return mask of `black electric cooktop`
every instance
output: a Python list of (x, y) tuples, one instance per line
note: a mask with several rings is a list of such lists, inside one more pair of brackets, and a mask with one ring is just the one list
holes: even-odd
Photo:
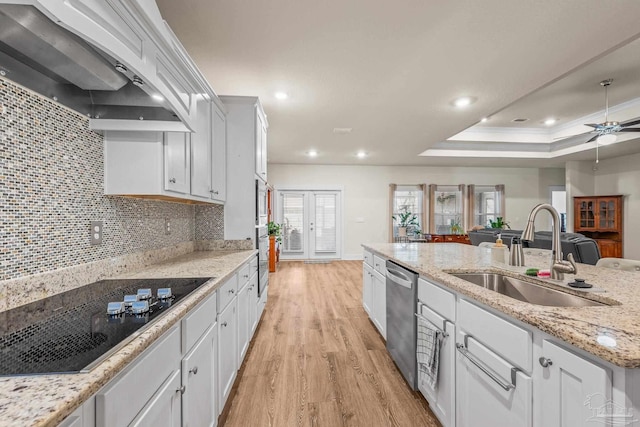
[[(137, 279), (105, 280), (97, 282), (0, 313), (0, 375), (15, 375), (53, 373), (72, 373), (90, 370), (96, 362), (137, 331), (161, 317), (176, 303), (210, 279), (206, 278), (179, 278), (175, 279)], [(107, 314), (108, 302), (123, 301), (125, 295), (136, 295), (138, 289), (150, 289), (152, 297), (149, 301), (149, 311), (144, 314), (132, 314), (130, 308), (123, 314), (115, 316)], [(156, 297), (159, 288), (171, 288), (172, 298), (160, 300)]]

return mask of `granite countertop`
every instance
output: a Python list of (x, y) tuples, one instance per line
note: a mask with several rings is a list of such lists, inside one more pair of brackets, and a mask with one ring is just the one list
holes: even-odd
[(187, 254), (125, 274), (121, 274), (110, 278), (145, 278), (214, 277), (175, 305), (170, 311), (128, 344), (98, 365), (88, 373), (0, 377), (0, 426), (55, 426), (95, 393), (165, 332), (174, 325), (197, 304), (213, 292), (239, 267), (256, 254), (255, 250), (218, 250), (214, 251), (198, 251)]
[[(640, 278), (640, 274), (578, 263), (578, 275), (566, 275), (562, 282), (532, 278), (539, 284), (589, 298), (610, 305), (582, 307), (555, 307), (536, 305), (519, 301), (473, 284), (447, 273), (476, 271), (499, 272), (515, 277), (522, 276), (528, 267), (550, 269), (550, 256), (525, 256), (526, 267), (514, 267), (506, 264), (491, 262), (491, 249), (452, 243), (426, 244), (385, 244), (363, 244), (364, 248), (394, 261), (458, 292), (545, 332), (615, 365), (626, 368), (640, 368)], [(565, 286), (576, 277), (582, 278), (595, 286), (590, 290), (582, 291)]]

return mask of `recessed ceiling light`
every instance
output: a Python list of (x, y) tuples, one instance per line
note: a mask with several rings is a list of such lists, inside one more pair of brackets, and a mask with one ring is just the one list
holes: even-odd
[(458, 108), (463, 108), (468, 106), (475, 102), (475, 98), (467, 96), (466, 96), (455, 99), (453, 102), (453, 105)]
[(275, 99), (284, 100), (288, 98), (288, 94), (284, 92), (276, 92), (274, 96), (277, 98)]
[(482, 123), (484, 123), (488, 121), (489, 119), (488, 117), (484, 117), (479, 121)]
[(154, 95), (151, 95), (152, 99), (154, 99), (156, 101), (160, 102), (164, 101), (164, 98), (160, 95), (156, 94), (152, 94)]
[(356, 154), (358, 158), (362, 159), (366, 157), (367, 157), (367, 153), (363, 151), (358, 151), (360, 152), (356, 152), (358, 153)]
[(556, 123), (558, 121), (554, 118), (549, 118), (544, 121), (544, 123), (545, 125), (550, 126)]
[(311, 150), (307, 152), (308, 156), (311, 157), (317, 157), (318, 153), (316, 150)]

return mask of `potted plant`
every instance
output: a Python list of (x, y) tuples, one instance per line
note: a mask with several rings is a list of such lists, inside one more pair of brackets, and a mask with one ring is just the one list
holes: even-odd
[(508, 222), (504, 221), (503, 217), (497, 217), (495, 221), (489, 220), (489, 224), (490, 228), (495, 228), (495, 229), (499, 228), (501, 229), (505, 228), (510, 229), (510, 226)]
[(270, 221), (267, 225), (269, 237), (279, 243), (281, 242), (282, 230), (282, 225), (272, 221)]
[(460, 222), (460, 218), (456, 217), (451, 223), (451, 233), (457, 235), (463, 234), (463, 228)]
[(392, 216), (393, 220), (398, 222), (398, 236), (403, 237), (407, 235), (407, 227), (412, 226), (418, 226), (418, 220), (417, 215), (413, 214), (408, 211), (406, 211), (401, 213), (396, 216)]

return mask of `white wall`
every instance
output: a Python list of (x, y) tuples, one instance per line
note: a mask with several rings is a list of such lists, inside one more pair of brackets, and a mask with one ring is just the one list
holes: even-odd
[(613, 195), (620, 194), (624, 195), (624, 243), (623, 254), (624, 258), (640, 260), (640, 222), (636, 216), (640, 211), (640, 154), (636, 154), (607, 160), (601, 160), (595, 173), (595, 195)]
[(593, 168), (595, 164), (591, 161), (570, 161), (565, 164), (567, 201), (567, 231), (574, 232), (574, 226), (573, 197), (595, 195), (595, 180)]
[[(505, 184), (506, 211), (505, 216), (513, 229), (523, 229), (530, 211), (538, 203), (549, 202), (549, 185), (563, 185), (565, 181), (564, 169), (514, 168), (428, 167), (310, 165), (269, 164), (269, 183), (277, 187), (290, 186), (298, 187), (306, 185), (315, 188), (323, 186), (344, 188), (344, 235), (343, 258), (359, 258), (362, 252), (361, 243), (388, 242), (388, 196), (390, 183), (401, 184), (473, 184), (486, 185)], [(548, 229), (548, 217), (536, 222), (538, 230)], [(356, 218), (365, 218), (363, 223), (355, 223)]]

